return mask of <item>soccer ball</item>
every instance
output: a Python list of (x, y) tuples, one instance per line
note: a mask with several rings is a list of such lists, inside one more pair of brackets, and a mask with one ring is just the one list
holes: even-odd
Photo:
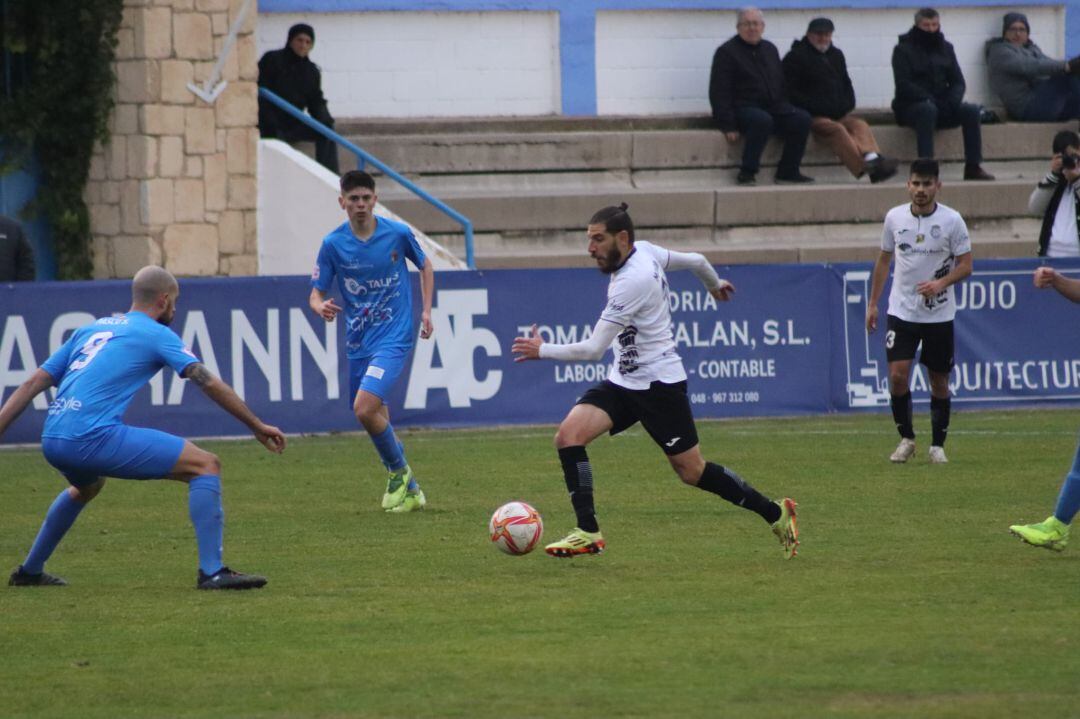
[(512, 501), (501, 506), (493, 514), (489, 523), (489, 535), (492, 542), (499, 550), (512, 555), (524, 555), (533, 550), (540, 540), (543, 532), (543, 523), (540, 515), (531, 505), (520, 501)]

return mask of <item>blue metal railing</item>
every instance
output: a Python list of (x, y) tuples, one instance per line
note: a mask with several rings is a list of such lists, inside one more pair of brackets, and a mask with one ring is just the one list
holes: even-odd
[(466, 264), (471, 269), (475, 269), (473, 227), (472, 222), (466, 217), (403, 176), (388, 165), (323, 124), (312, 118), (268, 89), (259, 87), (259, 95), (290, 115), (354, 154), (357, 158), (359, 168), (364, 169), (365, 163), (369, 163), (405, 188), (460, 224), (464, 232), (465, 240)]

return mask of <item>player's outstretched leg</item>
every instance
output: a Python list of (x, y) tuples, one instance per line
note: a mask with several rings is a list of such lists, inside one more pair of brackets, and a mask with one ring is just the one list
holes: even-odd
[(201, 590), (229, 589), (234, 590), (261, 588), (267, 581), (265, 577), (236, 572), (223, 565), (223, 524), (224, 516), (221, 500), (220, 478), (215, 475), (202, 475), (189, 480), (189, 512), (191, 521), (195, 529), (199, 559), (199, 569), (196, 587)]
[[(799, 544), (795, 510), (796, 503), (787, 497), (778, 502), (768, 499), (733, 471), (720, 465), (706, 461), (704, 469), (696, 483), (688, 482), (704, 490), (718, 495), (731, 503), (759, 514), (770, 526), (773, 532), (779, 539), (787, 558), (795, 557)], [(680, 466), (673, 460), (678, 472)]]
[(546, 545), (545, 552), (552, 556), (563, 558), (589, 554), (599, 554), (605, 549), (605, 542), (600, 532), (595, 513), (593, 491), (592, 469), (584, 446), (576, 445), (557, 449), (564, 474), (564, 478), (577, 519), (577, 527), (565, 537), (558, 541)]
[(68, 584), (62, 578), (51, 575), (44, 571), (45, 564), (84, 508), (98, 493), (104, 484), (105, 479), (100, 479), (95, 482), (79, 487), (72, 486), (62, 491), (56, 498), (50, 507), (37, 536), (25, 560), (9, 577), (9, 586), (60, 586)]
[(1009, 531), (1031, 545), (1058, 551), (1064, 550), (1067, 546), (1071, 522), (1080, 509), (1080, 446), (1078, 446), (1072, 467), (1061, 488), (1053, 515), (1042, 522), (1029, 525), (1011, 525)]

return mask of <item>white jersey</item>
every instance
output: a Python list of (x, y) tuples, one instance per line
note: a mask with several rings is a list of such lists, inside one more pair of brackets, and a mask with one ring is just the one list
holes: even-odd
[(892, 208), (885, 217), (881, 246), (882, 251), (894, 253), (894, 272), (887, 313), (909, 322), (926, 323), (948, 322), (954, 319), (956, 310), (954, 287), (950, 285), (946, 290), (929, 299), (916, 292), (916, 286), (921, 283), (944, 277), (954, 268), (957, 257), (971, 252), (971, 242), (965, 222), (958, 212), (938, 202), (935, 212), (926, 216), (913, 216), (909, 203)]
[(627, 389), (647, 389), (653, 381), (672, 383), (686, 380), (687, 376), (680, 357), (676, 352), (668, 296), (668, 285), (664, 269), (669, 259), (668, 250), (644, 241), (636, 241), (632, 252), (622, 266), (612, 274), (607, 295), (607, 302), (599, 321), (614, 323), (622, 328), (612, 346), (615, 357), (607, 379)]

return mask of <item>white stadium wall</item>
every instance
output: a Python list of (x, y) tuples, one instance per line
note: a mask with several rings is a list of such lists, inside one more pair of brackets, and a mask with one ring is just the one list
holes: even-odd
[(260, 13), (257, 36), (258, 52), (284, 47), (289, 26), (301, 21), (313, 25), (317, 38), (311, 57), (322, 69), (324, 90), (333, 117), (410, 117), (495, 115), (544, 115), (558, 113), (560, 102), (557, 14), (545, 12), (469, 12), (443, 13), (417, 12), (375, 12), (367, 13)]
[[(717, 46), (735, 34), (735, 13), (731, 11), (598, 12), (597, 23), (597, 87), (598, 113), (642, 115), (709, 112), (708, 87), (711, 59)], [(804, 36), (808, 20), (821, 15), (830, 17), (835, 23), (834, 44), (844, 51), (860, 108), (889, 108), (894, 89), (890, 58), (898, 37), (912, 27), (914, 10), (908, 8), (863, 10), (852, 9), (788, 10), (767, 10), (765, 38), (773, 42), (784, 56), (794, 40)], [(983, 52), (985, 40), (1000, 35), (1002, 15), (1010, 8), (940, 8), (943, 33), (954, 46), (967, 83), (966, 101), (994, 106), (1001, 103), (990, 95)], [(1022, 7), (1031, 24), (1033, 40), (1051, 57), (1064, 57), (1064, 10), (1059, 7)]]
[[(257, 35), (258, 53), (283, 47), (289, 26), (302, 21), (314, 26), (317, 38), (311, 58), (323, 69), (324, 87), (334, 117), (425, 117), (547, 115), (561, 113), (560, 36), (558, 12), (512, 10), (497, 12), (260, 12)], [(596, 113), (602, 115), (654, 115), (708, 112), (708, 76), (714, 49), (734, 34), (734, 10), (603, 10), (596, 13), (595, 55)], [(860, 108), (887, 108), (894, 93), (890, 57), (898, 36), (911, 28), (914, 8), (832, 8), (766, 10), (766, 37), (784, 53), (804, 33), (808, 20), (821, 14), (832, 18), (837, 26), (834, 41), (846, 54)], [(967, 100), (996, 106), (986, 82), (983, 48), (986, 39), (1000, 35), (1002, 15), (1011, 7), (939, 7), (945, 36), (954, 44), (968, 84)], [(1052, 57), (1065, 57), (1065, 11), (1063, 5), (1024, 5), (1019, 8), (1030, 18), (1033, 39)]]

